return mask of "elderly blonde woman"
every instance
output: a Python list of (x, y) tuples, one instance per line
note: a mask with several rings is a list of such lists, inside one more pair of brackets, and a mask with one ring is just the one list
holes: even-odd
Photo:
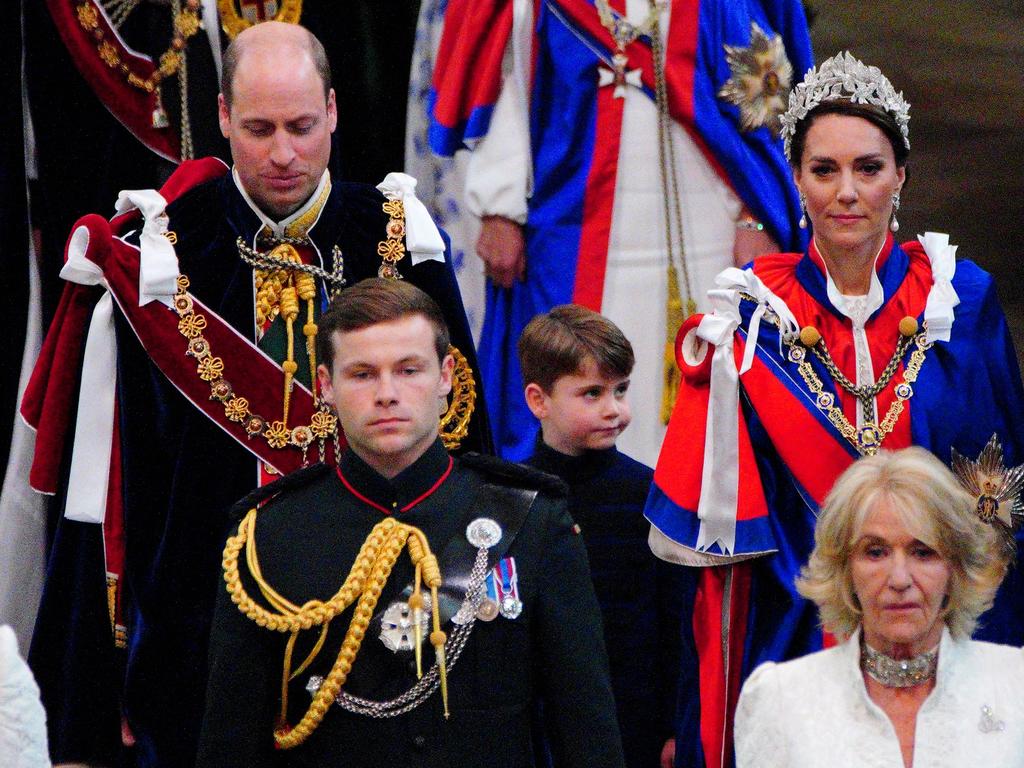
[(975, 515), (976, 502), (937, 458), (917, 447), (862, 458), (840, 477), (823, 507), (815, 532), (815, 547), (796, 584), (799, 592), (817, 604), (823, 626), (842, 642), (837, 646), (786, 663), (763, 663), (745, 682), (736, 713), (735, 741), (738, 768), (821, 766), (1024, 766), (1024, 652), (1017, 648), (970, 640), (979, 616), (989, 607), (1006, 568), (997, 532)]

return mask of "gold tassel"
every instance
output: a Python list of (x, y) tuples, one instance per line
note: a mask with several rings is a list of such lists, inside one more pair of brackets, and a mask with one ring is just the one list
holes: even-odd
[(282, 369), (285, 374), (283, 405), (283, 425), (287, 427), (290, 404), (290, 396), (293, 385), (293, 377), (298, 368), (294, 358), (294, 322), (298, 315), (298, 301), (296, 290), (292, 285), (282, 289), (280, 300), (280, 312), (286, 321), (287, 339), (287, 348), (286, 359), (282, 364)]
[(686, 304), (687, 314), (684, 315), (682, 298), (680, 292), (678, 279), (674, 265), (670, 261), (667, 268), (668, 297), (666, 307), (666, 333), (663, 360), (663, 384), (660, 414), (663, 425), (668, 424), (677, 399), (681, 381), (681, 376), (676, 362), (675, 347), (676, 336), (686, 317), (694, 313), (696, 309), (695, 302), (688, 298)]

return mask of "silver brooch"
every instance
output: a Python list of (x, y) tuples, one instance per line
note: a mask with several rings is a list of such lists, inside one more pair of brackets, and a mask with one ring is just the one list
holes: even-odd
[(979, 722), (979, 730), (983, 733), (1002, 732), (1005, 728), (1005, 722), (995, 718), (992, 708), (987, 704), (981, 706), (981, 718)]
[(502, 530), (499, 524), (495, 521), (489, 518), (485, 518), (481, 517), (474, 520), (467, 526), (466, 533), (466, 537), (470, 544), (478, 548), (487, 549), (495, 545), (500, 541), (502, 534)]
[[(413, 612), (406, 601), (394, 601), (384, 612), (381, 623), (380, 640), (387, 648), (396, 653), (402, 651), (410, 651), (414, 649), (415, 639)], [(425, 637), (429, 632), (430, 600), (428, 595), (423, 595), (424, 605), (420, 619), (421, 632), (420, 636)]]

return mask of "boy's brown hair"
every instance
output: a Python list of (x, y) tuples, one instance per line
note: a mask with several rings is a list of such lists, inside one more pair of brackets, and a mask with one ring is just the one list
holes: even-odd
[(534, 382), (549, 394), (556, 380), (564, 376), (579, 373), (588, 358), (593, 360), (601, 374), (609, 378), (624, 378), (631, 373), (635, 360), (632, 345), (616, 325), (600, 314), (576, 304), (558, 305), (547, 313), (535, 316), (527, 325), (519, 339), (517, 349), (524, 386)]
[(421, 315), (429, 321), (434, 330), (434, 343), (439, 361), (443, 361), (448, 352), (450, 337), (444, 318), (436, 302), (427, 294), (407, 281), (378, 278), (368, 278), (342, 291), (332, 302), (320, 319), (316, 340), (318, 361), (331, 372), (335, 352), (332, 338), (334, 331), (345, 332), (356, 331), (370, 326), (393, 321), (412, 315)]

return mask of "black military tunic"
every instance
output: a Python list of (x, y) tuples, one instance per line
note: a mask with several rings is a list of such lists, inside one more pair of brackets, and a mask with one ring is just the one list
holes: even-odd
[[(584, 547), (558, 495), (542, 491), (534, 500), (517, 535), (502, 556), (515, 558), (522, 609), (520, 616), (476, 622), (463, 652), (448, 676), (450, 719), (445, 720), (439, 691), (408, 713), (384, 720), (351, 713), (335, 704), (306, 743), (292, 750), (274, 750), (272, 732), (280, 703), (280, 683), (286, 634), (262, 629), (241, 613), (221, 586), (211, 639), (209, 689), (198, 765), (202, 768), (237, 766), (345, 766), (351, 768), (390, 766), (530, 766), (534, 764), (530, 717), (535, 703), (542, 699), (556, 766), (622, 766), (622, 756), (603, 642), (600, 614), (590, 581)], [(438, 485), (452, 461), (439, 442), (389, 482), (348, 451), (339, 470), (311, 471), (260, 509), (256, 521), (256, 546), (263, 576), (275, 590), (293, 603), (329, 598), (339, 589), (368, 533), (388, 509), (398, 510), (428, 494), (398, 519), (423, 530), (444, 568), (446, 546), (465, 538), (467, 525), (482, 513), (475, 501), (487, 483), (551, 482), (538, 472), (515, 479), (508, 472), (531, 472), (521, 468), (490, 470), (469, 459), (455, 459), (449, 475)], [(398, 697), (417, 681), (412, 653), (388, 650), (372, 624), (342, 691), (378, 701)], [(335, 659), (352, 613), (351, 608), (333, 620), (325, 647), (312, 667), (290, 683), (288, 723), (296, 724), (312, 700), (305, 688), (311, 675), (326, 675)], [(387, 607), (412, 580), (413, 568), (403, 552), (381, 596), (377, 610)], [(295, 646), (295, 665), (304, 658), (320, 630), (314, 629)], [(245, 588), (259, 603), (261, 599), (241, 556), (239, 568)], [(424, 645), (424, 671), (433, 661), (432, 647)]]

